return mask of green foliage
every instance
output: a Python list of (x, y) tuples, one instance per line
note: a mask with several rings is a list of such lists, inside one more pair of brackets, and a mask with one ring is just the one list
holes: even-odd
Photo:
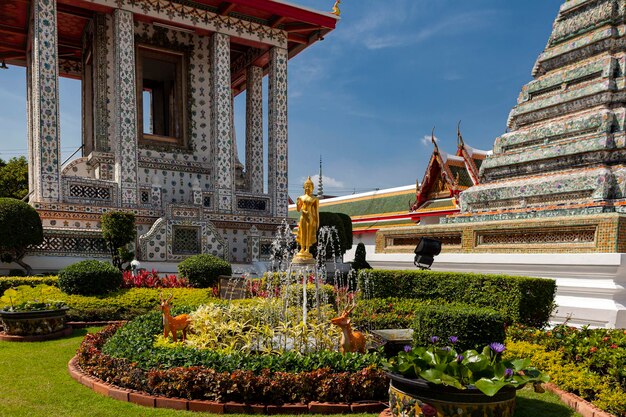
[(198, 288), (207, 288), (216, 286), (219, 282), (219, 275), (229, 276), (233, 273), (230, 263), (218, 257), (207, 254), (201, 254), (192, 256), (179, 263), (178, 268), (179, 275), (187, 279), (191, 286)]
[(366, 251), (365, 246), (361, 241), (357, 246), (354, 259), (352, 263), (352, 268), (356, 271), (363, 269), (373, 269), (370, 265), (366, 260)]
[(419, 307), (425, 305), (440, 304), (441, 302), (437, 300), (420, 300), (396, 298), (388, 298), (384, 299), (362, 299), (357, 301), (357, 306), (351, 314), (352, 324), (359, 329), (377, 330), (375, 329), (398, 329), (411, 328), (415, 318), (415, 310)]
[(228, 353), (237, 352), (263, 352), (269, 354), (284, 352), (288, 349), (303, 352), (325, 349), (333, 349), (339, 339), (339, 329), (330, 324), (330, 319), (336, 315), (329, 305), (321, 309), (319, 320), (315, 309), (309, 312), (306, 325), (302, 321), (302, 309), (298, 307), (286, 307), (280, 299), (257, 298), (246, 302), (219, 303), (202, 306), (192, 314), (192, 331), (186, 343), (193, 347), (210, 349)]
[[(65, 302), (70, 309), (67, 313), (68, 321), (94, 321), (129, 320), (146, 313), (157, 310), (160, 303), (160, 294), (173, 295), (172, 303), (176, 306), (189, 306), (193, 308), (216, 301), (210, 290), (185, 288), (174, 288), (165, 290), (148, 288), (136, 288), (121, 290), (102, 296), (69, 295), (62, 292), (59, 288), (48, 286), (43, 288), (48, 298)], [(39, 297), (37, 291), (33, 287), (22, 286), (17, 289), (18, 297), (25, 300)]]
[(115, 290), (119, 289), (123, 281), (121, 271), (120, 271), (108, 263), (95, 260), (85, 260), (73, 264), (66, 267), (59, 272), (58, 284), (60, 289), (67, 294), (92, 295), (102, 295)]
[(507, 356), (523, 356), (529, 358), (532, 364), (550, 375), (552, 382), (562, 389), (580, 396), (602, 409), (618, 417), (626, 417), (626, 390), (622, 387), (616, 385), (610, 377), (601, 375), (592, 371), (582, 363), (578, 363), (568, 360), (561, 351), (546, 351), (545, 347), (525, 341), (509, 341), (507, 345)]
[(6, 277), (0, 277), (0, 296), (8, 289), (14, 287), (18, 287), (24, 285), (34, 287), (38, 285), (43, 284), (51, 286), (57, 286), (58, 280), (58, 276), (31, 277), (19, 277), (10, 276)]
[[(343, 219), (336, 213), (324, 212), (320, 212), (319, 227), (320, 229), (326, 226), (336, 228), (337, 234), (338, 242), (328, 242), (325, 249), (328, 258), (332, 257), (333, 252), (333, 248), (338, 249), (341, 255), (345, 254), (347, 246), (347, 239)], [(320, 234), (318, 230), (318, 243), (311, 248), (311, 253), (316, 255), (320, 241)]]
[(503, 345), (492, 344), (484, 347), (480, 353), (475, 350), (467, 350), (461, 353), (457, 353), (456, 346), (444, 346), (433, 344), (426, 347), (422, 346), (406, 349), (395, 357), (390, 359), (386, 367), (390, 372), (414, 379), (421, 378), (433, 384), (450, 386), (459, 389), (465, 389), (472, 385), (488, 396), (493, 396), (504, 387), (520, 388), (529, 383), (540, 383), (549, 381), (549, 376), (530, 366), (530, 360), (526, 359), (502, 360)]
[(12, 158), (6, 163), (0, 159), (0, 198), (13, 198), (21, 200), (23, 198), (28, 194), (28, 164), (26, 159), (24, 156), (16, 157)]
[(113, 265), (122, 271), (125, 263), (132, 261), (134, 254), (127, 249), (127, 245), (135, 240), (136, 235), (135, 216), (133, 213), (121, 212), (110, 212), (101, 215), (101, 223), (102, 235), (106, 242), (112, 257)]
[(0, 298), (0, 309), (6, 311), (14, 312), (29, 311), (54, 310), (59, 309), (66, 306), (65, 302), (56, 299), (54, 296), (56, 292), (56, 288), (42, 284), (35, 287), (25, 285), (15, 288), (8, 288)]
[(22, 201), (10, 198), (0, 198), (0, 261), (8, 263), (15, 262), (24, 268), (28, 276), (32, 273), (31, 267), (22, 260), (26, 253), (29, 246), (43, 243), (43, 230), (41, 220), (38, 214), (33, 207)]
[(342, 221), (343, 225), (345, 240), (345, 250), (350, 250), (353, 245), (353, 237), (352, 220), (350, 216), (346, 214), (342, 213), (336, 213)]
[(498, 312), (489, 308), (482, 308), (458, 304), (449, 304), (445, 305), (431, 305), (415, 306), (415, 319), (413, 323), (414, 335), (414, 341), (417, 346), (425, 345), (432, 336), (437, 336), (443, 340), (447, 340), (453, 336), (459, 337), (458, 347), (462, 349), (472, 349), (493, 342), (503, 342), (505, 338), (505, 325), (504, 320)]
[[(103, 348), (105, 354), (137, 363), (140, 368), (149, 369), (157, 367), (165, 369), (183, 366), (202, 366), (220, 372), (232, 372), (239, 369), (259, 373), (265, 369), (275, 372), (307, 372), (326, 367), (333, 372), (355, 372), (371, 366), (382, 366), (382, 357), (379, 353), (357, 354), (349, 354), (343, 355), (334, 350), (328, 350), (303, 354), (291, 351), (269, 355), (253, 355), (243, 352), (226, 353), (208, 349), (198, 349), (182, 344), (166, 346), (155, 342), (155, 337), (162, 332), (162, 321), (159, 313), (152, 313), (137, 318), (120, 329), (107, 341)], [(172, 314), (189, 313), (191, 309), (181, 308), (172, 312)]]
[(520, 323), (541, 328), (547, 324), (554, 306), (554, 299), (556, 291), (555, 280), (547, 279), (501, 275), (412, 270), (404, 271), (373, 270), (360, 272), (359, 277), (361, 288), (366, 288), (371, 297), (378, 298), (397, 297), (419, 299), (440, 299), (449, 302), (459, 302), (482, 307), (490, 307), (499, 311), (509, 323)]
[[(266, 272), (261, 279), (249, 279), (246, 283), (246, 290), (248, 295), (254, 297), (282, 297), (286, 299), (289, 305), (302, 305), (303, 293), (302, 284), (296, 282), (302, 282), (302, 277), (292, 271), (291, 281), (287, 282), (287, 272)], [(335, 290), (333, 286), (328, 284), (321, 284), (319, 287), (319, 293), (320, 303), (335, 305)], [(307, 304), (308, 308), (312, 308), (317, 304), (316, 293), (316, 287), (313, 283), (313, 276), (309, 276), (307, 282)]]

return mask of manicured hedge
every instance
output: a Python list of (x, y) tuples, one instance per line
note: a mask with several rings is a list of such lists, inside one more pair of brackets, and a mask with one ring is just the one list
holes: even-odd
[(412, 270), (407, 271), (374, 270), (370, 271), (361, 271), (359, 275), (360, 284), (371, 297), (378, 298), (397, 297), (419, 299), (440, 299), (449, 302), (459, 302), (482, 307), (496, 308), (508, 322), (516, 322), (535, 327), (542, 327), (547, 324), (554, 306), (554, 299), (556, 291), (556, 284), (554, 280), (537, 278), (500, 275)]
[(418, 307), (440, 303), (438, 300), (420, 300), (396, 298), (386, 298), (384, 299), (371, 299), (359, 300), (356, 307), (351, 314), (353, 327), (364, 330), (391, 329), (396, 329), (411, 328), (415, 318), (415, 312)]
[(187, 279), (191, 286), (198, 288), (207, 288), (215, 286), (219, 283), (219, 275), (229, 276), (233, 273), (230, 263), (218, 257), (207, 254), (201, 254), (192, 256), (179, 263), (178, 268), (179, 275)]
[(482, 347), (493, 342), (503, 343), (505, 339), (505, 323), (503, 317), (496, 310), (471, 306), (449, 304), (451, 305), (427, 305), (417, 306), (415, 310), (415, 319), (413, 323), (414, 343), (418, 346), (426, 346), (431, 341), (431, 337), (436, 336), (445, 344), (452, 335), (458, 338), (457, 348), (461, 351)]
[(113, 291), (120, 288), (123, 282), (122, 272), (112, 265), (108, 263), (95, 260), (85, 260), (70, 265), (62, 269), (59, 273), (58, 287), (67, 294), (93, 295), (102, 295)]
[(67, 313), (68, 321), (98, 321), (129, 320), (146, 313), (157, 310), (160, 303), (160, 295), (162, 291), (164, 295), (173, 294), (172, 305), (177, 306), (189, 306), (194, 308), (217, 300), (210, 289), (175, 288), (162, 290), (163, 289), (136, 288), (120, 290), (103, 296), (93, 296), (71, 295), (66, 294), (57, 288), (51, 288), (48, 293), (48, 298), (65, 302), (70, 308)]
[(30, 277), (22, 277), (8, 276), (6, 277), (0, 277), (0, 297), (6, 289), (23, 285), (27, 285), (33, 287), (42, 284), (53, 286), (58, 286), (58, 276)]

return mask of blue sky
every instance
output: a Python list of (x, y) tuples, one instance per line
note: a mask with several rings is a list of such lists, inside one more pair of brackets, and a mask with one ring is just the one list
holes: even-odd
[[(410, 184), (421, 179), (432, 150), (428, 135), (434, 125), (442, 149), (452, 152), (456, 149), (456, 122), (462, 119), (462, 133), (467, 143), (476, 148), (491, 150), (495, 138), (505, 130), (507, 117), (523, 85), (529, 81), (535, 60), (546, 45), (554, 19), (562, 0), (532, 0), (516, 1), (494, 0), (343, 0), (341, 4), (342, 18), (336, 30), (291, 61), (289, 69), (289, 194), (296, 195), (301, 192), (303, 179), (318, 172), (320, 153), (324, 161), (324, 190), (326, 194), (340, 195)], [(26, 152), (25, 70), (12, 67), (7, 71), (0, 71), (0, 158), (6, 159)], [(61, 144), (64, 157), (69, 156), (80, 144), (80, 82), (61, 79)], [(236, 123), (240, 154), (244, 148), (244, 97), (238, 97), (236, 104)], [(330, 11), (334, 0), (294, 0), (297, 4)]]

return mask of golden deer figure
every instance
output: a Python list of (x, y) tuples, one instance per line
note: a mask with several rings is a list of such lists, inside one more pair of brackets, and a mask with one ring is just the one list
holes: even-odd
[(340, 341), (340, 351), (343, 355), (348, 352), (354, 352), (365, 353), (366, 351), (365, 345), (366, 341), (365, 336), (360, 332), (352, 330), (349, 315), (355, 307), (355, 304), (352, 307), (343, 311), (341, 315), (335, 318), (331, 319), (331, 323), (341, 328), (342, 329), (342, 333)]
[(171, 316), (170, 311), (171, 307), (170, 302), (173, 297), (172, 293), (165, 301), (161, 293), (160, 298), (160, 307), (163, 316), (164, 336), (166, 339), (171, 331), (172, 337), (174, 342), (177, 342), (177, 331), (182, 330), (182, 341), (186, 341), (186, 333), (191, 321), (190, 315), (183, 314), (173, 317)]

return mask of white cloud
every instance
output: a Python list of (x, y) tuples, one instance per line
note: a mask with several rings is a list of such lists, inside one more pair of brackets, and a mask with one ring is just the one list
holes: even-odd
[[(429, 146), (432, 144), (431, 135), (426, 135), (420, 140), (423, 146)], [(435, 136), (434, 138), (437, 143), (440, 140)]]
[[(332, 177), (324, 175), (322, 176), (323, 182), (323, 187), (328, 189), (333, 188), (345, 188), (345, 183)], [(319, 182), (319, 175), (317, 174), (312, 176), (311, 175), (311, 179), (315, 185), (316, 190)], [(306, 182), (306, 177), (301, 179), (302, 183)]]

